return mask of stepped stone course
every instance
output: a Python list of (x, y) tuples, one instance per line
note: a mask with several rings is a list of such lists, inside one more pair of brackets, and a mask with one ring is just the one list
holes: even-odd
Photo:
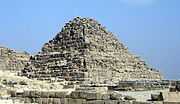
[(51, 80), (53, 79), (58, 80), (63, 79), (61, 80), (74, 81), (89, 81), (93, 82), (104, 83), (108, 81), (116, 82), (124, 80), (160, 80), (162, 77), (158, 71), (150, 67), (143, 61), (138, 57), (130, 53), (126, 47), (120, 42), (118, 40), (112, 33), (107, 31), (103, 26), (93, 19), (76, 17), (71, 21), (68, 22), (62, 29), (53, 39), (46, 43), (44, 45), (40, 53), (30, 58), (30, 65), (26, 66), (24, 70), (22, 70), (22, 75), (28, 76), (30, 78), (34, 78), (42, 80)]

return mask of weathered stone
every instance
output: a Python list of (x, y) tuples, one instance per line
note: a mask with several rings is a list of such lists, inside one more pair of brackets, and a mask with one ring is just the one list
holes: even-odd
[(10, 90), (9, 93), (11, 96), (12, 97), (16, 97), (16, 91), (14, 90)]
[(118, 104), (133, 104), (133, 102), (129, 101), (124, 101), (120, 100), (119, 99)]
[[(133, 101), (133, 104), (152, 104), (152, 102), (143, 102)], [(153, 102), (153, 104), (154, 104), (154, 103)]]
[(104, 100), (110, 99), (110, 94), (102, 94), (102, 95), (101, 99)]
[(30, 55), (26, 52), (18, 52), (8, 48), (4, 47), (1, 47), (0, 45), (0, 70), (4, 70), (5, 72), (5, 70), (14, 71), (18, 71), (22, 70), (29, 61)]
[(49, 98), (49, 92), (47, 91), (41, 91), (41, 97), (44, 98)]
[(67, 92), (60, 91), (62, 92), (58, 91), (56, 92), (55, 93), (55, 97), (58, 98), (62, 98), (66, 97), (67, 93)]
[(49, 104), (49, 103), (48, 100), (49, 102), (48, 98), (41, 98), (42, 102), (42, 104)]
[(103, 94), (95, 92), (85, 91), (73, 91), (70, 96), (70, 98), (79, 99), (79, 98), (83, 99), (92, 100), (103, 100), (110, 99), (110, 98), (109, 94)]
[(119, 101), (117, 100), (104, 100), (104, 104), (119, 104)]
[(53, 104), (53, 98), (47, 98), (48, 100), (48, 104)]
[(34, 98), (42, 97), (41, 96), (41, 92), (39, 91), (30, 91), (29, 94), (30, 94), (29, 97)]
[(26, 90), (25, 90), (23, 94), (23, 97), (29, 97), (30, 95), (30, 91)]
[(24, 98), (24, 103), (28, 103), (26, 104), (31, 103), (31, 99), (29, 98)]
[(20, 81), (19, 84), (22, 85), (29, 85), (24, 81)]
[(125, 95), (124, 100), (136, 100), (136, 99), (130, 96), (126, 96)]
[[(76, 99), (68, 98), (67, 101), (68, 99), (68, 104), (86, 104), (86, 100), (84, 99)], [(65, 102), (65, 104), (66, 104), (66, 103)]]
[(160, 94), (151, 94), (151, 100), (154, 101), (163, 101), (163, 96), (161, 91)]
[(94, 100), (90, 101), (87, 101), (87, 104), (104, 104), (106, 102), (103, 100)]
[(56, 97), (55, 93), (57, 92), (54, 91), (50, 91), (48, 92), (49, 94), (49, 98), (55, 98)]
[(54, 98), (53, 100), (53, 104), (61, 104), (60, 98)]
[(110, 95), (110, 99), (115, 100), (122, 100), (123, 98), (121, 97), (124, 97), (120, 94), (116, 92), (111, 92)]
[(138, 79), (147, 80), (158, 80), (162, 78), (159, 72), (153, 69), (146, 65), (146, 63), (139, 58), (128, 52), (127, 48), (120, 42), (118, 40), (113, 34), (109, 32), (95, 20), (87, 18), (76, 18), (72, 21), (71, 21), (65, 25), (61, 32), (60, 32), (51, 40), (47, 43), (45, 43), (43, 47), (41, 52), (30, 59), (31, 63), (22, 71), (22, 74), (31, 78), (36, 78), (40, 80), (50, 80), (54, 78), (58, 81), (60, 79), (64, 79), (68, 81), (91, 81), (97, 83), (104, 83), (107, 81), (117, 82), (120, 80), (134, 80)]

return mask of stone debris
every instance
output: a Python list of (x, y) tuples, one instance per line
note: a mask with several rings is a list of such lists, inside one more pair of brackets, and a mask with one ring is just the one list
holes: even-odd
[(111, 91), (110, 98), (110, 99), (115, 100), (123, 100), (123, 96), (117, 92), (113, 91), (112, 93)]
[(172, 81), (171, 83), (170, 92), (180, 92), (180, 81)]
[(163, 96), (161, 91), (159, 94), (151, 94), (151, 100), (154, 101), (163, 101)]
[(75, 81), (89, 81), (92, 83), (99, 83), (103, 84), (109, 81), (115, 83), (121, 80), (160, 80), (162, 77), (158, 71), (146, 65), (146, 63), (136, 56), (130, 53), (126, 47), (120, 42), (118, 40), (112, 33), (107, 31), (103, 26), (93, 19), (76, 17), (71, 21), (69, 21), (55, 37), (43, 46), (42, 51), (38, 54), (30, 58), (30, 64), (22, 70), (22, 75), (26, 76), (29, 78), (33, 78), (41, 80), (53, 80), (60, 81), (58, 80)]

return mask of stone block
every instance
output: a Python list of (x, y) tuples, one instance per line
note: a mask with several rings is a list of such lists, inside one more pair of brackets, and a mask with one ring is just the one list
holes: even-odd
[(41, 91), (41, 98), (49, 98), (49, 92), (47, 91)]
[(56, 92), (52, 91), (47, 92), (49, 93), (49, 98), (56, 98), (55, 95)]
[(16, 91), (13, 90), (9, 91), (9, 92), (11, 96), (12, 97), (16, 97)]
[(111, 97), (107, 94), (101, 94), (96, 92), (92, 92), (80, 91), (75, 91), (71, 93), (69, 97), (71, 98), (78, 99), (78, 98), (90, 100), (99, 100), (104, 99), (108, 99)]
[(115, 100), (122, 100), (123, 98), (124, 97), (120, 94), (116, 92), (111, 92), (110, 95), (110, 99)]
[(130, 96), (126, 96), (125, 95), (124, 100), (136, 100), (136, 99)]
[(129, 101), (124, 101), (120, 100), (119, 99), (118, 104), (133, 104), (133, 102)]
[[(143, 102), (133, 101), (133, 104), (152, 104), (152, 102)], [(153, 102), (153, 104), (154, 104), (154, 103)]]
[(27, 91), (24, 91), (23, 97), (29, 97), (30, 95), (30, 91), (26, 90)]
[[(76, 99), (68, 98), (66, 99), (68, 102), (68, 104), (86, 104), (86, 100), (84, 99)], [(65, 104), (66, 104), (66, 103), (65, 102)]]
[(31, 99), (32, 98), (26, 98), (28, 97), (24, 98), (24, 103), (28, 103), (27, 104), (32, 102)]
[(30, 91), (29, 93), (29, 97), (33, 98), (37, 98), (41, 97), (41, 92), (39, 91)]
[(55, 98), (62, 98), (66, 97), (67, 93), (68, 92), (65, 92), (61, 91), (63, 92), (58, 91), (56, 92), (55, 93)]
[(102, 100), (105, 100), (110, 99), (110, 94), (102, 94), (101, 97)]
[(47, 98), (48, 100), (48, 104), (53, 104), (53, 99), (55, 98)]
[(41, 98), (42, 102), (42, 104), (49, 104), (48, 99), (49, 98)]
[(119, 100), (104, 100), (104, 104), (119, 104), (118, 101)]
[(60, 98), (54, 98), (53, 100), (53, 104), (62, 104)]
[(86, 104), (105, 104), (105, 101), (103, 100), (91, 100), (86, 102), (88, 103)]

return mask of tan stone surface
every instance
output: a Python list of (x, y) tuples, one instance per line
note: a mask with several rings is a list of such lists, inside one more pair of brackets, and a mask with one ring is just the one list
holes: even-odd
[(30, 56), (28, 53), (24, 52), (18, 52), (14, 50), (4, 47), (1, 47), (0, 45), (0, 70), (8, 71), (6, 70), (13, 71), (19, 71), (23, 69), (29, 60)]
[(74, 81), (78, 81), (89, 80), (94, 82), (103, 83), (107, 80), (117, 82), (120, 80), (158, 80), (162, 78), (159, 72), (150, 67), (143, 61), (138, 57), (130, 53), (126, 47), (120, 42), (118, 40), (111, 32), (109, 32), (95, 20), (87, 18), (81, 18), (77, 17), (65, 25), (59, 33), (54, 38), (44, 45), (40, 54), (36, 55), (31, 58), (31, 65), (23, 70), (31, 73), (27, 74), (24, 74), (30, 78), (35, 78), (43, 80), (53, 79), (57, 80), (58, 79), (62, 79)]

